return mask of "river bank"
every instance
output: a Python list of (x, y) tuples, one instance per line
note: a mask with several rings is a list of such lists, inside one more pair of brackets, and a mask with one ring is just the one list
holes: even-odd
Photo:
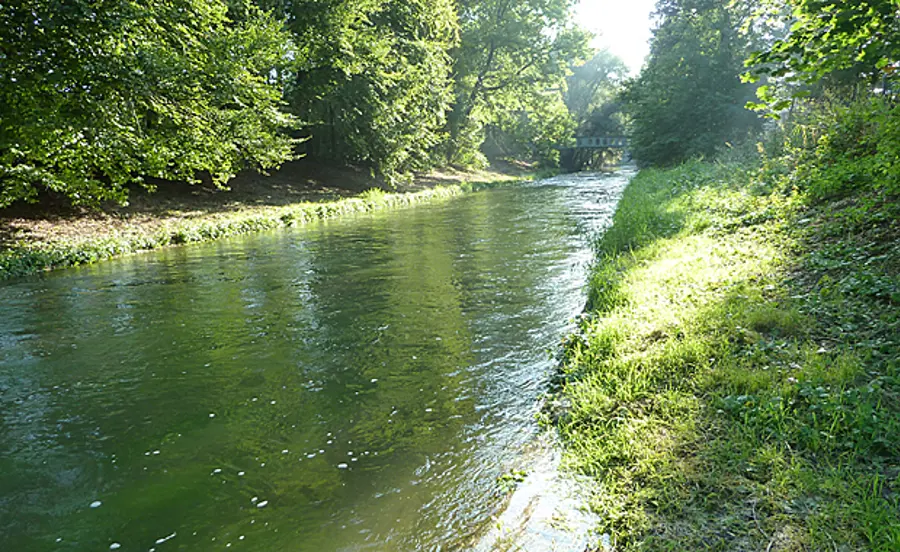
[(74, 209), (64, 204), (25, 205), (0, 211), (0, 280), (68, 266), (87, 264), (123, 255), (170, 246), (204, 241), (282, 227), (290, 227), (345, 214), (378, 210), (452, 197), (471, 191), (535, 178), (537, 174), (526, 167), (503, 165), (482, 171), (440, 171), (421, 175), (394, 190), (385, 191), (364, 171), (318, 166), (300, 161), (291, 163), (269, 176), (250, 173), (239, 175), (226, 191), (207, 186), (190, 186), (183, 183), (157, 182), (156, 192), (134, 191), (127, 206), (106, 206), (101, 210)]
[(344, 217), (291, 230), (266, 232), (185, 247), (173, 247), (37, 277), (12, 279), (0, 285), (0, 404), (3, 413), (5, 469), (0, 470), (0, 550), (64, 550), (150, 549), (162, 538), (171, 546), (194, 550), (243, 546), (255, 550), (467, 550), (487, 538), (496, 518), (510, 531), (538, 521), (539, 535), (526, 526), (522, 537), (571, 534), (572, 518), (557, 515), (553, 465), (545, 465), (536, 442), (544, 430), (534, 421), (556, 363), (546, 352), (571, 330), (584, 305), (583, 287), (592, 253), (590, 236), (608, 225), (630, 174), (580, 174), (496, 188), (402, 210)]
[(792, 178), (759, 170), (755, 165), (692, 162), (672, 170), (643, 170), (626, 189), (610, 230), (599, 240), (589, 287), (589, 310), (579, 332), (566, 340), (556, 421), (569, 453), (567, 463), (596, 479), (596, 494), (591, 503), (616, 550), (897, 550), (900, 545), (900, 285), (900, 208), (878, 185), (822, 199), (798, 191)]

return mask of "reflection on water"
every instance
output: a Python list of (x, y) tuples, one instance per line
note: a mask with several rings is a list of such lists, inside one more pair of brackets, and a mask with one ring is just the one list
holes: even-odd
[(208, 549), (285, 550), (452, 550), (488, 520), (502, 498), (496, 481), (537, 432), (532, 419), (552, 364), (547, 354), (584, 303), (581, 289), (590, 252), (588, 234), (607, 223), (628, 175), (561, 177), (526, 186), (478, 193), (436, 205), (341, 220), (307, 228), (154, 253), (0, 285), (0, 550)]

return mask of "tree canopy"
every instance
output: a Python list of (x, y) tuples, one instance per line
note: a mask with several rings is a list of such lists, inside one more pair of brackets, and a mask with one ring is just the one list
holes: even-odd
[(744, 60), (750, 51), (751, 38), (740, 32), (743, 14), (734, 4), (715, 0), (660, 0), (657, 5), (658, 26), (653, 33), (650, 56), (639, 77), (628, 83), (623, 97), (631, 119), (631, 147), (635, 158), (642, 164), (670, 165), (694, 156), (714, 154), (717, 150), (739, 141), (761, 127), (758, 117), (745, 109), (745, 104), (754, 97), (755, 86), (740, 81)]
[(309, 152), (332, 161), (370, 165), (376, 173), (387, 176), (431, 166), (431, 151), (441, 139), (451, 98), (449, 49), (458, 42), (458, 27), (453, 2), (449, 0), (303, 0), (290, 3), (285, 12), (300, 52), (296, 81), (292, 83), (289, 102), (305, 123), (305, 132), (312, 136)]
[(753, 53), (747, 60), (748, 72), (744, 79), (751, 82), (767, 79), (766, 85), (761, 87), (758, 94), (763, 103), (749, 103), (750, 107), (761, 110), (769, 109), (772, 116), (791, 105), (793, 99), (814, 95), (821, 95), (826, 89), (851, 88), (862, 82), (873, 82), (893, 75), (900, 57), (900, 22), (897, 15), (900, 4), (895, 0), (861, 0), (857, 2), (846, 2), (835, 0), (763, 0), (756, 14), (756, 21), (776, 20), (790, 13), (790, 20), (778, 39)]
[(65, 194), (76, 204), (125, 199), (125, 185), (143, 182), (144, 176), (195, 181), (202, 170), (222, 185), (245, 164), (267, 170), (292, 156), (293, 140), (282, 131), (295, 126), (295, 119), (281, 110), (281, 76), (293, 52), (290, 39), (273, 16), (247, 5), (239, 22), (230, 16), (227, 3), (221, 0), (142, 1), (118, 0), (25, 0), (0, 6), (0, 207), (21, 199), (33, 199), (41, 188)]
[(241, 168), (269, 169), (298, 156), (308, 155), (329, 163), (360, 165), (388, 182), (411, 172), (449, 163), (466, 166), (483, 163), (482, 146), (487, 135), (504, 151), (549, 163), (555, 162), (556, 146), (570, 139), (576, 124), (565, 104), (565, 79), (571, 66), (588, 56), (588, 35), (570, 20), (575, 0), (402, 0), (24, 0), (0, 5), (0, 208), (19, 200), (34, 200), (42, 190), (63, 194), (78, 205), (125, 200), (129, 186), (145, 184), (146, 177), (197, 182), (204, 177), (222, 186)]
[(573, 126), (565, 108), (562, 96), (569, 65), (588, 57), (588, 34), (571, 21), (571, 11), (575, 2), (571, 0), (463, 0), (459, 2), (461, 38), (460, 44), (451, 54), (453, 58), (454, 101), (448, 127), (447, 157), (449, 161), (462, 164), (477, 162), (484, 129), (487, 124), (520, 136), (518, 140), (532, 144), (546, 155), (547, 142), (554, 142), (571, 133)]
[(839, 0), (763, 0), (762, 13), (791, 13), (791, 21), (788, 35), (774, 42), (768, 49), (755, 52), (748, 61), (756, 73), (798, 80), (814, 81), (836, 71), (854, 68), (861, 74), (871, 75), (900, 59), (900, 43), (896, 39), (900, 32), (900, 20), (897, 15), (900, 4), (895, 0), (861, 0), (850, 2)]

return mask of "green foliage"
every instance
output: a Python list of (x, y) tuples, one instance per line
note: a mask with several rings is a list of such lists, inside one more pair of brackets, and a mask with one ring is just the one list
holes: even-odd
[(486, 126), (487, 139), (481, 150), (494, 157), (508, 157), (533, 160), (543, 167), (557, 167), (559, 158), (558, 146), (571, 140), (575, 130), (575, 123), (559, 94), (538, 92), (522, 96), (511, 95), (504, 102), (504, 109), (496, 113), (494, 122)]
[(521, 483), (525, 481), (528, 475), (526, 471), (518, 469), (514, 469), (501, 475), (496, 478), (497, 490), (499, 494), (504, 495), (512, 492)]
[(448, 162), (465, 165), (485, 162), (479, 150), (484, 138), (485, 125), (491, 125), (513, 137), (514, 142), (534, 141), (536, 157), (547, 159), (549, 152), (545, 144), (565, 137), (571, 133), (571, 123), (562, 110), (562, 92), (569, 65), (577, 62), (587, 54), (587, 34), (570, 22), (573, 0), (531, 0), (520, 2), (510, 0), (466, 1), (459, 2), (460, 44), (453, 52), (454, 100), (448, 123), (449, 136), (444, 148)]
[(900, 214), (894, 202), (866, 202), (880, 187), (851, 189), (852, 195), (833, 202), (795, 189), (793, 169), (764, 159), (762, 164), (741, 166), (692, 162), (667, 171), (643, 170), (627, 188), (611, 228), (597, 244), (598, 256), (590, 284), (591, 309), (578, 334), (568, 339), (560, 379), (571, 406), (558, 423), (574, 465), (599, 480), (594, 506), (618, 550), (697, 550), (832, 549), (837, 542), (849, 550), (893, 550), (900, 546), (900, 497), (897, 493), (900, 440), (900, 344), (898, 299), (900, 254), (896, 247)]
[(143, 183), (142, 176), (197, 181), (198, 172), (204, 171), (220, 186), (246, 164), (259, 169), (272, 168), (291, 157), (294, 141), (282, 132), (296, 124), (293, 118), (281, 112), (281, 73), (293, 55), (288, 37), (277, 20), (256, 8), (247, 7), (239, 21), (231, 19), (226, 1), (183, 0), (179, 2), (112, 0), (100, 3), (88, 1), (25, 0), (0, 7), (0, 207), (18, 200), (34, 200), (41, 189), (63, 194), (76, 204), (96, 204), (103, 200), (125, 201), (128, 184)]
[(834, 0), (767, 0), (757, 14), (756, 22), (781, 15), (784, 21), (790, 13), (790, 23), (782, 37), (751, 55), (746, 62), (749, 69), (744, 79), (751, 83), (765, 77), (769, 82), (758, 90), (759, 102), (748, 102), (748, 107), (767, 113), (767, 117), (779, 119), (790, 106), (792, 114), (797, 104), (809, 98), (820, 100), (836, 95), (844, 99), (868, 95), (873, 88), (880, 87), (883, 94), (891, 94), (897, 85), (896, 77), (897, 61), (900, 54), (900, 24), (896, 15), (897, 3), (892, 0), (866, 0), (858, 2), (842, 2)]
[(265, 172), (295, 155), (295, 146), (306, 141), (304, 153), (337, 163), (363, 165), (388, 184), (444, 162), (478, 166), (487, 127), (503, 151), (554, 165), (557, 145), (571, 138), (573, 122), (562, 102), (566, 69), (586, 52), (587, 35), (569, 22), (573, 0), (462, 2), (451, 0), (212, 0), (87, 1), (28, 0), (0, 6), (0, 208), (21, 200), (33, 201), (43, 189), (62, 194), (74, 203), (95, 206), (105, 201), (125, 202), (129, 185), (146, 185), (144, 177), (196, 182), (206, 177), (221, 187), (239, 170), (248, 166)]
[(900, 196), (900, 109), (879, 98), (872, 98), (851, 104), (813, 112), (808, 118), (797, 124), (815, 128), (819, 136), (811, 150), (807, 153), (797, 172), (798, 184), (807, 189), (818, 199), (844, 195), (852, 191), (875, 190), (883, 197)]
[(807, 193), (816, 201), (858, 195), (853, 212), (864, 218), (877, 203), (890, 202), (900, 194), (898, 158), (900, 151), (898, 136), (900, 129), (900, 110), (884, 97), (870, 96), (844, 103), (827, 95), (827, 101), (806, 101), (798, 103), (789, 119), (782, 121), (777, 131), (769, 134), (764, 148), (766, 178), (780, 181), (782, 185), (795, 187)]
[(812, 82), (839, 71), (852, 70), (852, 77), (874, 76), (897, 61), (900, 54), (900, 43), (896, 40), (900, 32), (900, 22), (897, 17), (897, 2), (893, 0), (862, 0), (851, 2), (840, 0), (768, 0), (763, 3), (762, 16), (790, 12), (791, 22), (788, 35), (777, 41), (768, 49), (754, 53), (748, 61), (755, 75), (768, 75), (796, 82)]
[(400, 174), (433, 166), (432, 150), (441, 139), (451, 98), (450, 63), (448, 52), (458, 41), (457, 17), (452, 0), (336, 0), (320, 1), (307, 0), (289, 3), (285, 11), (300, 48), (297, 78), (290, 93), (291, 102), (298, 114), (312, 125), (306, 131), (312, 134), (311, 153), (344, 163), (356, 163), (369, 166), (378, 174), (390, 180)]
[(744, 140), (761, 126), (759, 118), (744, 109), (744, 105), (754, 96), (755, 86), (739, 82), (747, 49), (748, 37), (739, 32), (744, 17), (733, 5), (716, 0), (661, 0), (656, 6), (661, 21), (652, 38), (650, 58), (639, 77), (628, 84), (624, 96), (627, 111), (631, 118), (631, 145), (633, 156), (644, 165), (672, 165), (695, 156), (710, 156), (726, 146)]

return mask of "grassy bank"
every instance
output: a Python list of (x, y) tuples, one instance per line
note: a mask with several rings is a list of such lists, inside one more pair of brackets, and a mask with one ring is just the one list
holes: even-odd
[(589, 312), (579, 333), (568, 338), (560, 373), (562, 404), (557, 420), (573, 466), (597, 478), (593, 506), (618, 550), (900, 550), (900, 262), (900, 209), (896, 200), (875, 189), (817, 201), (793, 187), (791, 179), (744, 165), (693, 162), (669, 171), (643, 170), (626, 190), (610, 230), (600, 239), (589, 288)]
[[(260, 190), (258, 184), (249, 188), (254, 194), (242, 193), (237, 201), (228, 201), (228, 191), (207, 199), (192, 197), (177, 204), (166, 198), (153, 196), (143, 199), (141, 208), (120, 213), (86, 213), (60, 217), (30, 217), (7, 225), (21, 228), (7, 232), (8, 237), (0, 243), (0, 279), (26, 275), (56, 268), (88, 264), (118, 256), (175, 245), (192, 243), (298, 225), (348, 214), (395, 208), (457, 196), (471, 191), (513, 183), (529, 177), (515, 176), (497, 172), (455, 173), (452, 178), (428, 176), (417, 181), (409, 191), (389, 193), (376, 188), (363, 191), (321, 189), (283, 192), (284, 184), (276, 186), (282, 193), (277, 205), (264, 202), (268, 189)], [(296, 201), (294, 195), (312, 200)]]

